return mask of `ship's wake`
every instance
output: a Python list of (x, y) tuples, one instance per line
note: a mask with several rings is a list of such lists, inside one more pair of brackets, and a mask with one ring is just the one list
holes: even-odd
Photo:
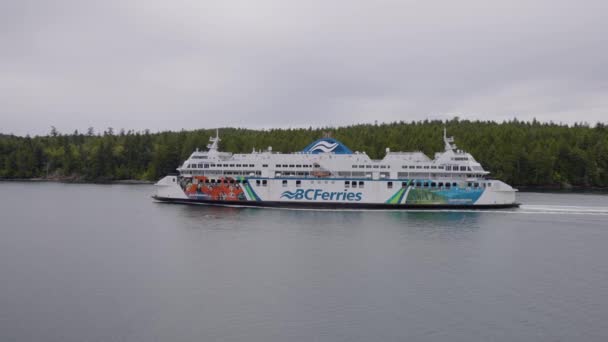
[(522, 204), (519, 209), (515, 210), (515, 212), (523, 213), (540, 214), (567, 214), (590, 215), (608, 215), (608, 207), (590, 206), (576, 206), (554, 205), (530, 205)]
[[(432, 212), (441, 213), (452, 212), (477, 213), (481, 214), (485, 213), (500, 214), (538, 214), (571, 215), (597, 215), (608, 216), (608, 207), (586, 206), (543, 205), (530, 205), (522, 204), (519, 208), (507, 209), (451, 209), (447, 208), (435, 209), (408, 209), (399, 212), (422, 212), (427, 213)], [(395, 212), (395, 210), (389, 209), (325, 209), (283, 208), (289, 210), (320, 211), (368, 211), (375, 212), (390, 211)]]

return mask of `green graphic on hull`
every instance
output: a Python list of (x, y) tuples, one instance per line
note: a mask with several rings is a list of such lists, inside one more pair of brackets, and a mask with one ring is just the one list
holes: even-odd
[(406, 185), (407, 186), (404, 186), (399, 190), (384, 203), (393, 204), (400, 204), (402, 201), (404, 196), (407, 192), (407, 189), (410, 185), (412, 181), (410, 180), (409, 180)]
[[(247, 180), (242, 184), (244, 184), (244, 188), (250, 199), (251, 200), (256, 201), (260, 201), (260, 199), (253, 189), (252, 189), (248, 180)], [(243, 177), (242, 182), (244, 179)]]
[(393, 204), (399, 204), (403, 198), (404, 195), (406, 191), (406, 188), (401, 188), (392, 196), (384, 203)]
[(481, 196), (484, 190), (480, 188), (472, 188), (474, 189), (467, 188), (437, 189), (428, 189), (412, 188), (409, 192), (406, 201), (407, 204), (453, 204), (457, 205), (468, 204), (474, 204)]
[(455, 183), (453, 186), (444, 186), (442, 182), (435, 182), (427, 180), (417, 180), (413, 179), (402, 183), (402, 188), (396, 191), (385, 203), (395, 205), (404, 203), (418, 205), (435, 205), (452, 204), (456, 205), (469, 204), (474, 204), (480, 197), (484, 189), (477, 187), (471, 188), (470, 186), (465, 188), (458, 188)]
[(412, 188), (409, 192), (406, 201), (407, 204), (443, 204), (447, 203), (447, 199), (439, 194), (431, 190), (424, 189)]

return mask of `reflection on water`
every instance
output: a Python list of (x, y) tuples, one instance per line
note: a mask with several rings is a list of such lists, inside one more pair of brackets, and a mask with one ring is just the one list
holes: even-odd
[(391, 212), (389, 216), (398, 222), (402, 222), (425, 224), (447, 224), (460, 225), (464, 224), (469, 225), (479, 219), (480, 213), (475, 211), (471, 212), (460, 212), (456, 211), (450, 212), (427, 212), (423, 211), (411, 212), (401, 212), (397, 211), (395, 212)]
[(456, 238), (460, 234), (467, 234), (480, 228), (483, 222), (491, 218), (479, 211), (403, 211), (307, 210), (248, 208), (196, 205), (175, 205), (163, 203), (157, 203), (161, 206), (174, 206), (180, 217), (179, 224), (188, 229), (239, 229), (246, 228), (253, 230), (274, 227), (285, 230), (295, 229), (308, 231), (317, 234), (333, 234), (340, 231), (359, 230), (363, 228), (370, 228), (387, 231), (392, 230), (401, 234), (411, 235), (420, 238), (425, 236), (429, 237)]

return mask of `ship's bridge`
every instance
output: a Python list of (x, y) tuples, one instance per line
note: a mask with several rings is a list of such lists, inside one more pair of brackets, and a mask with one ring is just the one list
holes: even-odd
[(471, 154), (464, 151), (458, 150), (449, 150), (442, 153), (437, 153), (435, 157), (434, 163), (441, 165), (451, 165), (452, 168), (459, 167), (465, 167), (477, 173), (488, 174), (489, 172), (485, 171), (479, 162), (477, 162)]

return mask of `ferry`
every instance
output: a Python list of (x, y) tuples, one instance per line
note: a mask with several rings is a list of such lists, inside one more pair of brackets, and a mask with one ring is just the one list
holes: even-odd
[(436, 153), (433, 160), (421, 152), (392, 152), (388, 147), (382, 160), (373, 160), (364, 152), (353, 151), (336, 139), (325, 137), (311, 143), (300, 152), (290, 153), (273, 152), (270, 146), (266, 150), (243, 154), (219, 151), (220, 136), (216, 129), (216, 137), (211, 137), (206, 151), (195, 150), (184, 163), (177, 168), (178, 173), (165, 176), (156, 183), (155, 200), (163, 202), (232, 206), (334, 209), (466, 209), (512, 208), (520, 206), (516, 201), (517, 190), (502, 181), (489, 178), (489, 173), (468, 153), (456, 147), (453, 136), (448, 138), (444, 127), (444, 151)]

